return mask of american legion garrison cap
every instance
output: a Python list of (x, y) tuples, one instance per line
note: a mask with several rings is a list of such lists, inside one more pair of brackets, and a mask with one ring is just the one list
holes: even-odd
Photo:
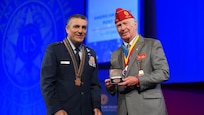
[(116, 10), (115, 17), (115, 23), (116, 23), (123, 20), (131, 18), (134, 18), (134, 16), (127, 10), (121, 8), (117, 8)]

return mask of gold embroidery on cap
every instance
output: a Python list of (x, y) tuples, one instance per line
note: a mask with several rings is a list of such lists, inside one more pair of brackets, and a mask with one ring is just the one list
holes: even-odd
[(125, 18), (127, 18), (131, 17), (127, 11), (124, 11)]

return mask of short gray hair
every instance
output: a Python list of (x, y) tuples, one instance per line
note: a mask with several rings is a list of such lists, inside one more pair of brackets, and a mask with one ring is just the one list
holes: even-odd
[(70, 20), (74, 18), (77, 18), (82, 19), (87, 21), (87, 20), (86, 16), (79, 14), (75, 14), (71, 16), (70, 16), (67, 21), (67, 25), (71, 24), (70, 23)]

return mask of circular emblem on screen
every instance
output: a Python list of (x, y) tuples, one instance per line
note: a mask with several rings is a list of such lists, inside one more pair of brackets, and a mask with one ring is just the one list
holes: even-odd
[[(64, 4), (61, 4), (57, 1), (50, 1), (49, 2), (31, 0), (26, 2), (22, 1), (15, 0), (15, 2), (13, 1), (8, 2), (2, 1), (1, 9), (0, 18), (0, 33), (2, 40), (2, 48), (1, 52), (2, 56), (2, 64), (3, 70), (1, 70), (4, 74), (1, 79), (1, 88), (5, 98), (6, 103), (2, 103), (0, 109), (5, 110), (6, 114), (15, 114), (17, 115), (22, 113), (31, 114), (34, 110), (44, 110), (39, 113), (45, 112), (43, 102), (39, 84), (41, 63), (45, 50), (46, 46), (50, 43), (57, 40), (59, 38), (63, 39), (65, 35), (58, 35), (59, 32), (64, 33), (64, 27), (65, 23), (64, 16), (63, 12), (61, 11), (61, 7), (65, 7)], [(25, 109), (25, 107), (29, 107), (29, 109)], [(8, 105), (13, 107), (11, 109)], [(12, 109), (12, 111), (9, 110)]]
[(55, 0), (13, 0), (8, 2), (8, 0), (2, 0), (0, 3), (0, 38), (2, 47), (1, 52), (1, 67), (4, 68), (0, 71), (4, 74), (1, 74), (1, 92), (0, 94), (3, 98), (2, 103), (0, 109), (2, 114), (11, 114), (20, 115), (25, 114), (29, 115), (34, 114), (45, 114), (45, 107), (40, 89), (40, 83), (39, 85), (41, 63), (45, 50), (46, 46), (50, 43), (57, 41), (64, 38), (65, 15), (70, 12), (70, 4), (64, 0), (59, 1)]
[(17, 48), (16, 53), (18, 54), (18, 58), (25, 62), (26, 63), (25, 67), (29, 67), (30, 64), (34, 64), (33, 61), (34, 60), (37, 58), (41, 49), (40, 48), (41, 46), (39, 45), (43, 42), (41, 34), (42, 32), (40, 31), (40, 27), (37, 25), (33, 23), (29, 23), (31, 24), (26, 24), (22, 29), (21, 27), (21, 32), (20, 30), (17, 37), (16, 35), (17, 39), (16, 46)]
[(8, 22), (4, 32), (3, 41), (3, 50), (2, 48), (3, 64), (4, 70), (5, 70), (10, 81), (16, 86), (24, 88), (29, 88), (35, 86), (33, 85), (38, 85), (39, 79), (39, 70), (40, 66), (39, 64), (42, 58), (43, 51), (43, 45), (49, 43), (45, 43), (52, 41), (49, 39), (54, 39), (56, 38), (52, 38), (56, 36), (56, 31), (53, 32), (53, 29), (55, 29), (55, 20), (51, 10), (46, 7), (46, 5), (41, 2), (25, 2), (20, 5), (20, 6), (13, 10), (12, 15), (8, 18)]

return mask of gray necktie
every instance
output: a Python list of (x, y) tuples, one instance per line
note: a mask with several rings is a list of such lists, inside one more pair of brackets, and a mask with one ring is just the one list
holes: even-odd
[(131, 45), (129, 44), (127, 44), (127, 46), (128, 52)]

